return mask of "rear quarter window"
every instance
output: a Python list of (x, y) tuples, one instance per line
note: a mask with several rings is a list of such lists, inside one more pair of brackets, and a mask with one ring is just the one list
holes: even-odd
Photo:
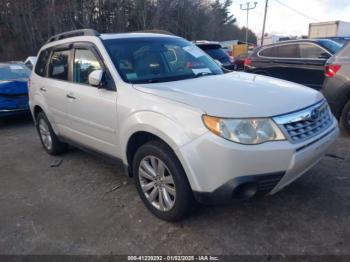
[(38, 75), (43, 77), (46, 76), (46, 70), (49, 57), (50, 53), (50, 51), (46, 49), (46, 50), (41, 51), (41, 53), (39, 55), (38, 60), (35, 67), (35, 73)]
[(299, 45), (300, 50), (300, 54), (301, 58), (314, 59), (318, 59), (322, 54), (323, 53), (327, 52), (326, 51), (322, 49), (318, 46), (313, 44), (304, 43)]

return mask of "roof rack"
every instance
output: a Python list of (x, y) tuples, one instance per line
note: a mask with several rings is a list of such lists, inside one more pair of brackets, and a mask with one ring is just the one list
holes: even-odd
[(81, 29), (79, 30), (75, 30), (62, 33), (55, 35), (49, 38), (47, 42), (48, 43), (64, 39), (72, 37), (81, 36), (100, 36), (100, 33), (93, 29)]

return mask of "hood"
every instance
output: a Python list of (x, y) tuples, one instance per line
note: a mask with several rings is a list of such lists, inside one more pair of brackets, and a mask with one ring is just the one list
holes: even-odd
[(238, 118), (243, 117), (266, 117), (279, 115), (302, 109), (311, 105), (323, 99), (321, 93), (310, 88), (290, 82), (269, 77), (239, 72), (233, 72), (228, 74), (208, 76), (193, 79), (170, 82), (145, 84), (135, 84), (134, 87), (140, 91), (156, 95), (168, 99), (186, 104), (200, 109), (208, 114), (213, 116)]
[(27, 82), (26, 80), (15, 80), (11, 81), (0, 81), (0, 95), (17, 95), (26, 94), (28, 93)]

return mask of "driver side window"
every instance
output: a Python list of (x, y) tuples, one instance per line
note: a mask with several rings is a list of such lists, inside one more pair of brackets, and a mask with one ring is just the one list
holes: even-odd
[(101, 70), (102, 68), (98, 60), (93, 53), (93, 52), (87, 49), (76, 49), (75, 52), (74, 63), (73, 78), (73, 82), (76, 83), (85, 84), (89, 85), (89, 74), (93, 71), (97, 70)]

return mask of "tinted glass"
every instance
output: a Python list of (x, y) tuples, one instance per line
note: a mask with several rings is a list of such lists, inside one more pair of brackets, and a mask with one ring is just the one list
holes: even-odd
[(264, 49), (261, 51), (259, 53), (260, 56), (269, 57), (276, 57), (277, 53), (276, 50), (278, 49), (275, 47), (270, 47), (265, 49)]
[(322, 46), (326, 48), (328, 50), (333, 54), (337, 53), (342, 47), (344, 44), (345, 43), (341, 44), (336, 42), (332, 40), (326, 39), (322, 39), (324, 40), (318, 40), (318, 43)]
[(286, 45), (282, 45), (277, 47), (277, 57), (284, 58), (297, 58), (299, 57), (298, 50), (298, 45), (296, 44), (290, 44)]
[(50, 53), (48, 50), (43, 50), (40, 54), (37, 62), (36, 65), (35, 69), (35, 73), (41, 76), (45, 76), (46, 74), (46, 68)]
[(211, 57), (220, 61), (222, 60), (224, 61), (229, 60), (229, 58), (227, 54), (220, 48), (216, 49), (205, 49), (205, 52), (211, 56)]
[(173, 81), (184, 79), (193, 78), (206, 75), (219, 74), (223, 74), (221, 68), (203, 51), (193, 44), (183, 39), (166, 37), (154, 37), (150, 38), (119, 39), (105, 40), (104, 42), (112, 60), (124, 81), (131, 83), (147, 83)]
[(78, 49), (75, 51), (74, 66), (73, 77), (73, 81), (77, 83), (88, 84), (89, 84), (89, 82), (88, 78), (90, 73), (95, 70), (100, 70), (101, 66), (98, 60), (93, 53), (89, 50), (82, 49)]
[(301, 58), (318, 59), (322, 54), (326, 52), (326, 51), (317, 46), (313, 44), (301, 44), (299, 45), (300, 51), (300, 56)]
[(68, 80), (68, 64), (70, 52), (70, 50), (67, 50), (63, 51), (54, 51), (51, 58), (50, 65), (49, 73), (49, 77), (56, 79), (63, 80)]
[(18, 80), (25, 79), (29, 78), (31, 71), (23, 65), (19, 64), (2, 64), (4, 65), (0, 65), (0, 81), (14, 80)]

